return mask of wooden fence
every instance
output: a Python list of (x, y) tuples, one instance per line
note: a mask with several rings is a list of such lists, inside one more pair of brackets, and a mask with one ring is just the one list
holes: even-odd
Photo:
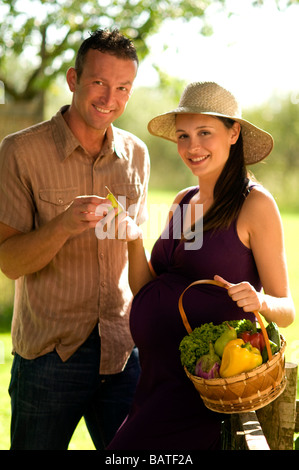
[(299, 400), (296, 400), (297, 386), (297, 380), (298, 364), (286, 363), (286, 370), (287, 384), (283, 393), (274, 401), (260, 410), (239, 414), (233, 414), (226, 423), (223, 432), (224, 437), (223, 442), (224, 449), (229, 450), (294, 450), (294, 434), (299, 432)]

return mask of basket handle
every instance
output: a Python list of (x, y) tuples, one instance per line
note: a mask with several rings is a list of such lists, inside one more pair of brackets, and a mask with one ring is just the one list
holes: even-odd
[[(185, 293), (190, 287), (201, 284), (210, 284), (214, 285), (228, 289), (227, 285), (219, 281), (211, 280), (199, 280), (190, 284), (182, 293), (179, 299), (178, 304), (179, 309), (182, 320), (186, 329), (189, 334), (193, 331), (190, 325), (183, 307), (183, 304), (182, 300)], [(268, 359), (271, 360), (273, 356), (272, 353), (267, 332), (265, 328), (260, 315), (258, 311), (253, 312), (257, 319), (263, 335), (265, 342), (267, 350), (268, 355)]]

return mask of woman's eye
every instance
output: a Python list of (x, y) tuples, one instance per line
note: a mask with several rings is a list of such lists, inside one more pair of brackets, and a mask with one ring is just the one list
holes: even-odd
[(183, 140), (189, 137), (188, 136), (187, 134), (182, 134), (178, 136), (178, 140)]

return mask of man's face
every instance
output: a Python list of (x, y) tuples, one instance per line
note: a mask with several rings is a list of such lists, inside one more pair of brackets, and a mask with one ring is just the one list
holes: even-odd
[(132, 91), (133, 82), (137, 72), (137, 63), (131, 60), (116, 58), (118, 57), (96, 50), (90, 49), (87, 53), (85, 59), (82, 74), (78, 81), (76, 70), (72, 68), (68, 71), (67, 78), (70, 89), (73, 93), (72, 111), (80, 125), (85, 127), (85, 130), (91, 129), (101, 131), (105, 131), (124, 111)]

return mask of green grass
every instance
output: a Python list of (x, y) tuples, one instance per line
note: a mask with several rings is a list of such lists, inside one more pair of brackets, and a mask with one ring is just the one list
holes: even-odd
[[(12, 360), (10, 331), (11, 311), (13, 284), (0, 274), (0, 450), (4, 450), (9, 449), (10, 443), (10, 399), (7, 391), (10, 378), (10, 371)], [(283, 222), (284, 226), (288, 266), (291, 288), (297, 312), (299, 311), (299, 254), (297, 244), (297, 239), (299, 231), (299, 214), (283, 214)], [(169, 207), (175, 195), (174, 193), (167, 193), (160, 191), (152, 191), (150, 194), (148, 207), (150, 219), (144, 228), (146, 249), (150, 251), (153, 243), (159, 234), (164, 225)], [(298, 337), (299, 325), (299, 313), (294, 323), (288, 328), (280, 330), (287, 340), (286, 359), (289, 362), (299, 363), (299, 341)], [(80, 422), (70, 443), (69, 450), (92, 450), (94, 447), (85, 425), (83, 418)], [(1, 354), (4, 350), (4, 359)], [(299, 399), (299, 386), (297, 395)]]
[(3, 365), (3, 359), (0, 355), (0, 448), (1, 450), (9, 448), (9, 434), (10, 412), (10, 401), (9, 396), (7, 390), (9, 382), (10, 377), (11, 359), (11, 353), (10, 355), (11, 348), (10, 333), (0, 333), (0, 344), (1, 350), (5, 352), (4, 363)]
[[(285, 237), (285, 241), (289, 278), (291, 291), (296, 309), (296, 317), (294, 322), (289, 328), (281, 328), (281, 334), (285, 337), (287, 342), (286, 354), (286, 360), (289, 362), (293, 362), (299, 364), (299, 340), (298, 336), (299, 326), (299, 292), (298, 288), (299, 284), (299, 257), (298, 244), (299, 222), (299, 214), (288, 214), (286, 213), (282, 215)], [(299, 386), (298, 384), (297, 395), (299, 399)]]

